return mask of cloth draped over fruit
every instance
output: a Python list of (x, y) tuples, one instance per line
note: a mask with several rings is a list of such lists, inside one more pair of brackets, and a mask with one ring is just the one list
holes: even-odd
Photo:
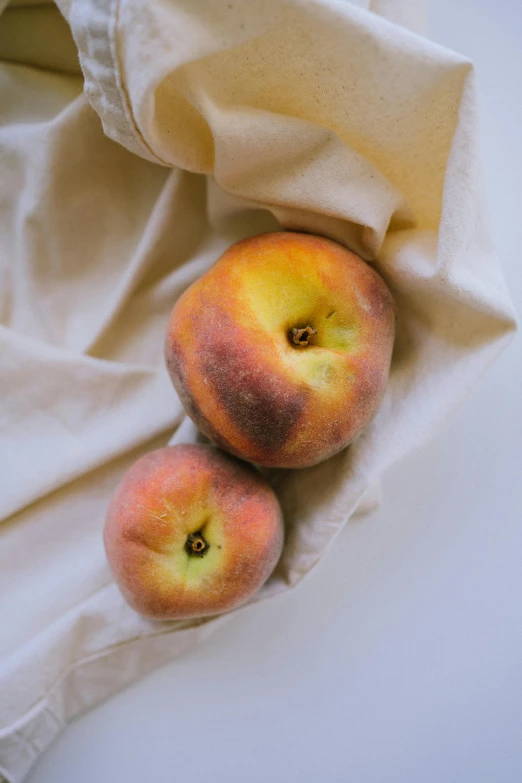
[(57, 3), (0, 4), (0, 339), (2, 491), (0, 495), (0, 588), (3, 629), (0, 638), (0, 776), (17, 783), (70, 719), (199, 641), (227, 618), (162, 624), (139, 617), (125, 604), (110, 577), (100, 537), (108, 500), (127, 467), (141, 454), (168, 443), (198, 440), (172, 388), (163, 360), (163, 336), (173, 303), (233, 241), (279, 228), (320, 234), (350, 248), (378, 270), (393, 293), (397, 308), (396, 339), (388, 386), (377, 416), (357, 442), (328, 461), (301, 471), (274, 471), (270, 476), (286, 516), (286, 544), (276, 571), (251, 603), (262, 601), (295, 585), (314, 568), (353, 515), (375, 506), (382, 471), (431, 437), (470, 392), (515, 329), (513, 311), (490, 238), (479, 159), (475, 75), (471, 62), (422, 38), (422, 4), (393, 0), (335, 3), (328, 0), (148, 0), (61, 0)]

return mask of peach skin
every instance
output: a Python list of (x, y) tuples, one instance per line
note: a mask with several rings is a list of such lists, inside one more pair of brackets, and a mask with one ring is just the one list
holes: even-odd
[(279, 232), (249, 238), (230, 247), (204, 276), (187, 289), (175, 305), (169, 321), (166, 338), (166, 363), (175, 387), (187, 411), (202, 432), (223, 449), (259, 465), (296, 469), (318, 463), (341, 450), (363, 431), (378, 409), (388, 378), (394, 338), (394, 301), (384, 281), (368, 264), (339, 244), (318, 236), (289, 232)]
[(166, 620), (210, 616), (230, 610), (244, 603), (269, 577), (281, 554), (284, 536), (282, 512), (274, 492), (258, 471), (211, 446), (181, 445), (157, 450), (140, 458), (125, 475), (110, 504), (104, 531), (104, 540), (107, 557), (116, 582), (127, 601), (134, 609), (145, 616)]

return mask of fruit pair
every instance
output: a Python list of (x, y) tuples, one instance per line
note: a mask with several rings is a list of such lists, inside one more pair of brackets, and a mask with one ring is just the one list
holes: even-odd
[[(311, 235), (283, 232), (252, 237), (233, 246), (176, 303), (167, 328), (166, 364), (186, 411), (209, 439), (229, 453), (262, 466), (300, 468), (316, 464), (341, 450), (360, 434), (377, 411), (388, 377), (394, 334), (394, 301), (381, 277), (367, 264), (337, 243)], [(141, 459), (128, 473), (111, 504), (105, 531), (106, 550), (114, 575), (127, 600), (141, 613), (160, 618), (183, 618), (220, 613), (243, 603), (269, 576), (281, 553), (283, 538), (282, 516), (275, 495), (258, 472), (211, 447), (185, 446), (159, 450)]]

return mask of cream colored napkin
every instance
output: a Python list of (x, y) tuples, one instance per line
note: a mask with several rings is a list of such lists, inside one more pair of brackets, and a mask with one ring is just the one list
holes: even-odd
[[(0, 16), (0, 455), (0, 603), (0, 776), (18, 783), (68, 720), (202, 639), (220, 622), (161, 623), (144, 620), (127, 607), (111, 581), (100, 535), (108, 499), (124, 470), (139, 454), (163, 444), (180, 423), (177, 441), (196, 437), (167, 378), (162, 357), (163, 331), (174, 300), (235, 239), (279, 227), (316, 231), (346, 244), (378, 268), (393, 290), (398, 306), (398, 331), (389, 388), (377, 418), (353, 446), (330, 461), (305, 471), (273, 474), (288, 520), (285, 552), (276, 573), (253, 601), (258, 601), (296, 584), (318, 561), (354, 511), (373, 507), (381, 472), (432, 434), (466, 396), (515, 328), (512, 309), (490, 241), (478, 158), (474, 74), (471, 63), (411, 32), (422, 30), (423, 7), (407, 0), (350, 3), (329, 0), (59, 0), (72, 33), (52, 3), (18, 3)], [(76, 51), (85, 77), (85, 96)]]

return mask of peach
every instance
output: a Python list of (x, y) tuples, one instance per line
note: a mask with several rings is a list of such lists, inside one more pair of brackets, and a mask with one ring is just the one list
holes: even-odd
[(140, 458), (125, 475), (110, 504), (104, 531), (104, 541), (108, 561), (121, 592), (132, 607), (145, 616), (162, 619), (184, 619), (213, 615), (230, 610), (244, 603), (268, 579), (280, 556), (284, 539), (282, 514), (275, 493), (258, 471), (211, 446), (181, 445), (159, 449)]
[(169, 321), (166, 338), (166, 362), (172, 381), (187, 411), (202, 432), (223, 449), (259, 465), (297, 469), (317, 463), (341, 450), (363, 431), (377, 411), (387, 382), (394, 339), (394, 301), (384, 281), (372, 267), (341, 245), (317, 236), (288, 232), (279, 232), (249, 238), (230, 247), (205, 275), (188, 288), (176, 303)]

